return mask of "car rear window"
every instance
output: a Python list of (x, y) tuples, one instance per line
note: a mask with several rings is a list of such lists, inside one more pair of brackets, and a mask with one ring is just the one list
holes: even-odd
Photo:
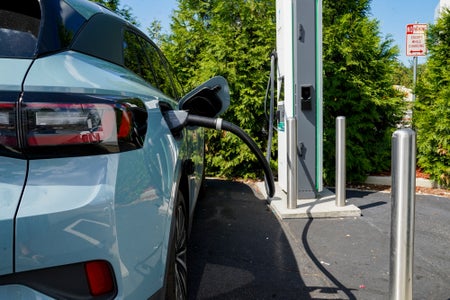
[(7, 1), (2, 1), (0, 5), (0, 57), (11, 57), (28, 58), (33, 57), (36, 51), (38, 39), (38, 35), (40, 24), (40, 19), (41, 15), (39, 2), (36, 0), (24, 2), (22, 1)]

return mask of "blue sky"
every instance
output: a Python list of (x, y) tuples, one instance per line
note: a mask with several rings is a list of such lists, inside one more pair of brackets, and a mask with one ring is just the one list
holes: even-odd
[[(380, 21), (380, 29), (383, 36), (390, 34), (400, 48), (400, 60), (408, 67), (413, 57), (407, 57), (405, 51), (406, 25), (412, 23), (432, 23), (434, 20), (434, 12), (439, 0), (372, 0), (371, 5), (371, 17)], [(129, 6), (132, 10), (133, 14), (137, 17), (142, 29), (145, 30), (153, 20), (160, 20), (165, 31), (170, 30), (170, 18), (174, 9), (177, 7), (177, 0), (120, 0), (121, 6)], [(419, 63), (423, 62), (425, 58), (419, 58)]]

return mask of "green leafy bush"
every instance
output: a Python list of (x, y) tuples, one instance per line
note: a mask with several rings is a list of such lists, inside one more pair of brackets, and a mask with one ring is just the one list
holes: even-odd
[(347, 179), (351, 182), (362, 182), (369, 174), (390, 170), (390, 142), (392, 133), (401, 120), (403, 113), (403, 102), (400, 95), (393, 88), (393, 77), (398, 51), (397, 47), (393, 47), (391, 39), (381, 39), (377, 21), (369, 19), (368, 14), (370, 1), (366, 0), (358, 1), (330, 1), (324, 1), (323, 23), (324, 109), (324, 177), (326, 183), (333, 184), (335, 173), (335, 120), (337, 116), (346, 116), (347, 156)]
[(417, 99), (414, 107), (413, 122), (415, 128), (417, 132), (417, 147), (418, 166), (432, 176), (430, 177), (442, 185), (450, 186), (450, 68), (448, 56), (450, 52), (450, 14), (448, 10), (441, 16), (436, 24), (429, 27), (427, 42), (429, 54), (425, 70), (418, 82), (416, 91)]

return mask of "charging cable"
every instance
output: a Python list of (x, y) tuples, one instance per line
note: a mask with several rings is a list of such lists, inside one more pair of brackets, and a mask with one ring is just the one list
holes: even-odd
[(257, 158), (262, 167), (265, 174), (266, 188), (269, 197), (273, 197), (275, 193), (275, 187), (273, 174), (268, 161), (266, 159), (261, 151), (251, 137), (243, 130), (239, 127), (231, 123), (220, 118), (214, 118), (190, 114), (186, 111), (182, 110), (169, 110), (164, 112), (165, 119), (170, 129), (174, 135), (178, 135), (185, 126), (198, 126), (212, 129), (229, 131), (237, 136), (250, 148)]

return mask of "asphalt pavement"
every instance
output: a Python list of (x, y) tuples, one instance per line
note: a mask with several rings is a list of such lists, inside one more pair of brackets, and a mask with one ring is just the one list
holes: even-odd
[[(189, 299), (259, 299), (389, 299), (390, 225), (391, 206), (390, 193), (352, 190), (347, 190), (347, 200), (361, 209), (361, 217), (317, 219), (297, 219), (279, 220), (271, 210), (264, 195), (257, 189), (257, 184), (208, 179), (204, 197), (199, 200), (195, 214), (189, 245)], [(413, 299), (427, 299), (450, 300), (450, 199), (425, 195), (416, 195), (413, 290)]]

